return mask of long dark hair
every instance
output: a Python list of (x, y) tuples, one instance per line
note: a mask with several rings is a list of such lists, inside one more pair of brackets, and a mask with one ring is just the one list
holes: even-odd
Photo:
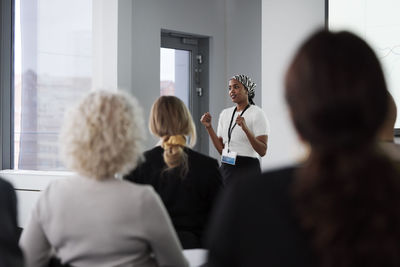
[(322, 267), (366, 266), (400, 266), (400, 178), (390, 160), (378, 150), (376, 136), (387, 114), (388, 92), (380, 64), (376, 56), (368, 44), (358, 37), (348, 32), (333, 33), (326, 31), (319, 31), (313, 35), (301, 46), (289, 68), (286, 77), (286, 99), (290, 109), (295, 127), (302, 139), (309, 143), (311, 147), (310, 156), (298, 171), (293, 190), (295, 204), (302, 227), (309, 232), (315, 252)]

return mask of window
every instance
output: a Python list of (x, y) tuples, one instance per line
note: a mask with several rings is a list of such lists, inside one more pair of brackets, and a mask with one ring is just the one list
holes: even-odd
[(14, 151), (14, 169), (45, 170), (64, 170), (63, 166), (59, 159), (58, 150), (58, 134), (62, 123), (65, 110), (75, 103), (78, 98), (90, 90), (92, 81), (92, 0), (15, 0), (14, 5), (14, 119), (13, 127)]
[(190, 71), (191, 69), (190, 64), (191, 52), (186, 50), (182, 50), (170, 48), (164, 48), (162, 47), (160, 51), (160, 95), (172, 95), (176, 96), (182, 100), (189, 108), (190, 104), (189, 97), (190, 79)]

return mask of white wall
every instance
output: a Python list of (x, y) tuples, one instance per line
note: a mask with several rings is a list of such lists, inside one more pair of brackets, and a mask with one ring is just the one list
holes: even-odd
[[(255, 98), (254, 98), (256, 105), (261, 106), (262, 95), (261, 62), (261, 5), (262, 0), (249, 0), (245, 1), (241, 0), (227, 0), (226, 13), (226, 39), (227, 47), (226, 51), (227, 79), (235, 74), (248, 74), (257, 85), (255, 89)], [(226, 105), (231, 106), (232, 102), (226, 93), (227, 97)]]
[(92, 64), (93, 69), (92, 78), (92, 87), (96, 89), (109, 89), (113, 90), (117, 88), (117, 64), (118, 24), (118, 0), (95, 0), (92, 7), (93, 11), (92, 28), (93, 33), (92, 38), (92, 47), (93, 59)]
[[(210, 37), (210, 88), (213, 96), (210, 100), (210, 112), (217, 116), (225, 102), (225, 90), (219, 90), (225, 87), (226, 74), (225, 65), (225, 0), (205, 0), (201, 1), (193, 0), (138, 0), (132, 1), (124, 0), (119, 2), (119, 20), (118, 83), (119, 87), (133, 93), (140, 101), (147, 117), (153, 102), (159, 95), (160, 79), (159, 75), (160, 61), (160, 31), (164, 29)], [(156, 140), (149, 135), (147, 147), (154, 146)], [(193, 118), (197, 121), (201, 118)]]
[(284, 100), (283, 79), (286, 69), (294, 53), (299, 45), (311, 32), (320, 27), (324, 27), (324, 11), (325, 7), (324, 0), (299, 0), (295, 1), (287, 0), (262, 0), (262, 81), (263, 85), (262, 106), (270, 121), (271, 129), (269, 140), (267, 156), (263, 158), (262, 167), (264, 170), (295, 163), (302, 153), (302, 148), (292, 126)]
[[(159, 68), (160, 30), (164, 29), (196, 35), (210, 37), (210, 57), (209, 86), (211, 96), (208, 109), (213, 116), (213, 124), (216, 129), (219, 112), (225, 107), (232, 105), (227, 92), (227, 79), (235, 73), (246, 73), (253, 77), (261, 89), (261, 0), (201, 0), (122, 0), (118, 2), (119, 15), (118, 25), (118, 87), (133, 93), (140, 101), (145, 110), (146, 118), (152, 104), (159, 95)], [(149, 134), (147, 145), (148, 149), (155, 144), (156, 140)], [(219, 159), (218, 154), (210, 142), (210, 155)], [(261, 105), (261, 90), (256, 95), (256, 102)], [(197, 121), (201, 118), (193, 118)]]

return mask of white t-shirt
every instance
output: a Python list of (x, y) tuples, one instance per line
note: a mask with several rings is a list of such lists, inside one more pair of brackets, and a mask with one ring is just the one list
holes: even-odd
[[(250, 107), (246, 110), (242, 116), (244, 117), (246, 124), (249, 129), (254, 135), (255, 137), (263, 135), (269, 135), (269, 122), (261, 108), (254, 105), (250, 105)], [(249, 141), (246, 135), (240, 126), (236, 125), (233, 129), (229, 146), (230, 151), (238, 152), (237, 153), (238, 156), (245, 156), (250, 157), (259, 158), (258, 153), (254, 150)], [(218, 136), (223, 138), (223, 142), (226, 148), (228, 145), (228, 130), (229, 126), (235, 107), (231, 107), (223, 110), (220, 115), (218, 124), (217, 133)], [(231, 128), (232, 128), (235, 123), (237, 116), (241, 114), (242, 111), (235, 113), (234, 117)]]

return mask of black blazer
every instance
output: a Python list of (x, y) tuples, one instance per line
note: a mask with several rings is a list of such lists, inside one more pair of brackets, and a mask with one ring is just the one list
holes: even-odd
[(256, 266), (309, 267), (316, 266), (308, 235), (302, 230), (294, 212), (294, 207), (291, 195), (291, 187), (294, 180), (294, 168), (287, 168), (265, 173), (261, 176), (251, 177), (244, 177), (226, 188), (215, 210), (211, 225), (208, 231), (209, 267), (221, 266), (240, 267)]
[(17, 202), (15, 192), (11, 184), (7, 182), (0, 178), (0, 267), (18, 267), (23, 266), (23, 262), (22, 253), (18, 245), (19, 233), (17, 222)]
[(188, 148), (185, 148), (188, 158), (188, 163), (189, 171), (185, 177), (179, 177), (179, 170), (175, 168), (169, 171), (165, 171), (166, 165), (163, 158), (163, 148), (158, 146), (144, 153), (145, 161), (138, 166), (135, 170), (124, 178), (128, 180), (140, 184), (150, 184), (160, 196), (168, 212), (182, 245), (184, 249), (199, 247), (203, 247), (203, 233), (213, 207), (215, 199), (222, 186), (222, 179), (218, 169), (218, 161)]

